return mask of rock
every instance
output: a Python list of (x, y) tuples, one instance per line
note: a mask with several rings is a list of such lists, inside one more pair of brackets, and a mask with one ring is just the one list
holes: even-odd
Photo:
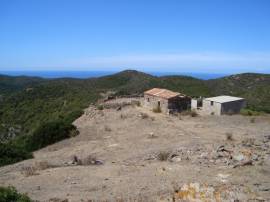
[(175, 162), (180, 162), (182, 160), (181, 157), (177, 156), (173, 157), (172, 157), (170, 161)]
[(250, 165), (254, 165), (253, 164), (252, 160), (247, 160), (249, 161), (245, 161), (241, 163), (234, 165), (233, 168), (244, 166)]
[(123, 108), (120, 106), (119, 107), (118, 106), (116, 110), (119, 111)]
[(103, 161), (99, 160), (95, 160), (94, 164), (97, 165), (103, 165), (105, 163)]
[(222, 182), (224, 183), (228, 181), (227, 179), (230, 175), (229, 174), (225, 174), (219, 173), (218, 175), (218, 179)]
[(243, 161), (245, 158), (243, 154), (236, 154), (238, 155), (234, 155), (233, 158), (234, 160), (239, 161)]

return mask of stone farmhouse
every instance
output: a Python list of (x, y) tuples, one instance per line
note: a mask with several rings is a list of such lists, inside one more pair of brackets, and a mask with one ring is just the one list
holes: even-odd
[(144, 92), (144, 98), (143, 105), (146, 107), (151, 109), (151, 110), (159, 108), (163, 113), (182, 112), (180, 111), (186, 110), (190, 108), (191, 99), (190, 97), (180, 93), (171, 91), (166, 89), (154, 88), (152, 89)]
[(213, 97), (201, 99), (192, 99), (191, 102), (191, 110), (194, 110), (203, 115), (214, 115), (231, 114), (235, 114), (240, 112), (240, 110), (246, 106), (246, 102), (244, 98), (235, 97), (231, 96), (226, 96), (225, 95), (221, 96)]

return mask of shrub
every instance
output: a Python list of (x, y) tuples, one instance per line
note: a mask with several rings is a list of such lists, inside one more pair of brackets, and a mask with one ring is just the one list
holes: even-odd
[(18, 193), (14, 187), (0, 187), (0, 202), (33, 202), (26, 194), (22, 194)]
[(157, 159), (161, 161), (167, 161), (169, 159), (170, 155), (170, 153), (166, 151), (161, 151), (163, 152), (159, 152), (157, 156)]
[(127, 117), (127, 115), (121, 114), (120, 117), (122, 119), (126, 119)]
[(131, 103), (132, 106), (135, 106), (140, 107), (141, 105), (140, 101), (136, 100), (132, 100)]
[(198, 116), (198, 113), (196, 111), (192, 110), (185, 110), (187, 111), (183, 111), (180, 113), (180, 117), (181, 115), (185, 116), (189, 116), (188, 115), (192, 117), (194, 117)]
[(156, 106), (158, 107), (153, 108), (153, 112), (156, 113), (161, 113), (162, 112), (160, 106)]
[(56, 167), (48, 163), (48, 161), (38, 161), (40, 162), (35, 162), (34, 166), (36, 170), (44, 170), (49, 168)]
[(82, 115), (84, 112), (83, 110), (77, 109), (79, 110), (75, 110), (71, 112), (63, 118), (63, 121), (67, 123), (71, 123)]
[(7, 143), (0, 143), (0, 166), (2, 166), (15, 163), (19, 161), (20, 161), (31, 158), (34, 156), (29, 152), (24, 149), (14, 145)]
[(57, 142), (66, 138), (70, 138), (70, 132), (76, 130), (76, 128), (74, 125), (66, 123), (62, 121), (55, 121), (51, 122), (48, 122), (38, 127), (34, 132), (28, 139), (27, 146), (28, 151), (33, 151), (42, 148), (46, 146)]
[(198, 115), (199, 114), (195, 111), (191, 111), (190, 116), (193, 117), (197, 117)]
[(149, 115), (146, 113), (140, 113), (140, 117), (143, 119), (145, 119), (149, 118)]
[(228, 132), (226, 134), (226, 140), (231, 141), (233, 140), (233, 134)]
[(241, 115), (248, 116), (257, 116), (263, 114), (260, 112), (249, 109), (242, 109), (240, 112)]
[(112, 130), (109, 126), (105, 125), (104, 130), (108, 132), (111, 132)]
[(25, 177), (34, 176), (32, 175), (37, 175), (38, 173), (37, 174), (37, 169), (33, 166), (26, 166), (28, 167), (23, 167), (21, 171), (21, 172)]
[(99, 110), (103, 110), (104, 108), (104, 106), (102, 105), (98, 105), (97, 108)]

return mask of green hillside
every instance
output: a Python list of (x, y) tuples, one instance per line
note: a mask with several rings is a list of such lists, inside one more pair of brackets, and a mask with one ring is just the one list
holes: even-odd
[(206, 81), (208, 87), (214, 95), (219, 95), (223, 94), (243, 97), (247, 99), (248, 107), (254, 110), (260, 111), (264, 111), (270, 113), (270, 74), (262, 74), (246, 73), (244, 74), (240, 74), (212, 80)]
[[(27, 152), (32, 152), (34, 148), (32, 146), (34, 140), (46, 138), (45, 134), (55, 135), (54, 131), (58, 131), (61, 137), (40, 142), (41, 147), (67, 137), (68, 131), (73, 129), (72, 122), (82, 114), (82, 110), (87, 107), (90, 103), (95, 103), (102, 93), (109, 91), (113, 91), (118, 95), (126, 95), (141, 94), (146, 90), (155, 87), (167, 88), (176, 91), (195, 97), (202, 96), (204, 97), (224, 94), (245, 97), (248, 102), (248, 107), (255, 110), (270, 112), (270, 75), (258, 74), (242, 74), (206, 81), (185, 76), (171, 76), (157, 77), (137, 71), (127, 70), (116, 74), (98, 78), (84, 79), (74, 79), (70, 78), (54, 79), (44, 79), (36, 77), (20, 77), (0, 76), (0, 143), (0, 151), (1, 155), (12, 154), (13, 158), (21, 160), (30, 156)], [(0, 160), (0, 164), (3, 165), (9, 162), (15, 162), (9, 159), (4, 162)], [(63, 137), (60, 133), (66, 134)], [(25, 152), (25, 156), (20, 155)]]

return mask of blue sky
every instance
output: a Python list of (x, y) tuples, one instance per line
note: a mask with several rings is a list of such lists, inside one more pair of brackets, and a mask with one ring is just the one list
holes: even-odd
[(199, 72), (222, 73), (249, 72), (270, 72), (270, 0), (264, 0), (0, 0), (0, 70), (38, 70), (64, 70), (81, 71), (88, 70), (112, 71), (126, 69), (136, 69), (146, 71)]

